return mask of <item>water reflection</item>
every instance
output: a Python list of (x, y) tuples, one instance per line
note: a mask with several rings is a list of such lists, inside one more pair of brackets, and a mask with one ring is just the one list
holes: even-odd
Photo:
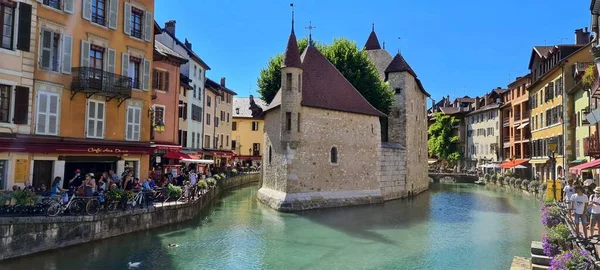
[[(257, 188), (252, 186), (225, 193), (221, 199), (203, 211), (201, 217), (192, 221), (143, 232), (130, 234), (92, 243), (0, 263), (0, 269), (126, 269), (127, 262), (142, 261), (142, 269), (388, 269), (507, 269), (513, 256), (528, 256), (529, 241), (539, 239), (542, 230), (539, 220), (539, 209), (535, 200), (499, 190), (471, 185), (446, 185), (434, 184), (432, 189), (412, 199), (391, 201), (383, 204), (319, 210), (297, 213), (280, 213), (258, 203), (255, 197)], [(169, 248), (169, 243), (177, 243), (179, 247)]]

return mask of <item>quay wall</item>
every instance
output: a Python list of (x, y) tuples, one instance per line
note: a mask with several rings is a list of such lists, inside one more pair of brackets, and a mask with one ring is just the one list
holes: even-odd
[(219, 195), (220, 191), (229, 189), (246, 184), (259, 181), (260, 174), (256, 173), (237, 176), (224, 180), (219, 187), (211, 189), (199, 199), (190, 203), (169, 205), (160, 207), (119, 211), (91, 216), (67, 216), (49, 217), (45, 216), (25, 217), (12, 217), (0, 218), (0, 260), (8, 259), (54, 249), (81, 244), (125, 234), (190, 220), (196, 217), (204, 207)]

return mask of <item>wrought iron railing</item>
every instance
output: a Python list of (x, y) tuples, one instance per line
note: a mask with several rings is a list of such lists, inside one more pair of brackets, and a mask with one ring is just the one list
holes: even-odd
[(133, 83), (132, 79), (129, 77), (105, 71), (104, 70), (90, 67), (74, 67), (72, 70), (72, 78), (71, 89), (77, 91), (90, 92), (112, 96), (119, 96), (130, 97), (132, 89)]

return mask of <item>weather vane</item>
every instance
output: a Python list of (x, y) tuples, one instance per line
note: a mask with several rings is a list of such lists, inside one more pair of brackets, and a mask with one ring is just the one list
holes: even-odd
[(294, 27), (294, 4), (292, 3), (290, 3), (290, 6), (292, 10), (292, 31)]
[(312, 21), (309, 21), (309, 26), (305, 27), (305, 28), (309, 30), (309, 45), (313, 45), (312, 40), (312, 29), (314, 29), (317, 27), (313, 26), (312, 25)]

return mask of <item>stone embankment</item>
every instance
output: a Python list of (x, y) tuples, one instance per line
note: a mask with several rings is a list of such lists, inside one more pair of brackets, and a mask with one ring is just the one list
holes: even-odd
[(201, 198), (191, 203), (173, 203), (158, 207), (115, 212), (90, 216), (67, 216), (49, 217), (45, 216), (27, 217), (14, 217), (0, 218), (0, 260), (12, 258), (49, 250), (95, 241), (129, 233), (145, 230), (175, 223), (191, 220), (222, 191), (259, 180), (260, 173), (236, 176), (222, 181), (221, 186), (213, 189), (201, 196)]

